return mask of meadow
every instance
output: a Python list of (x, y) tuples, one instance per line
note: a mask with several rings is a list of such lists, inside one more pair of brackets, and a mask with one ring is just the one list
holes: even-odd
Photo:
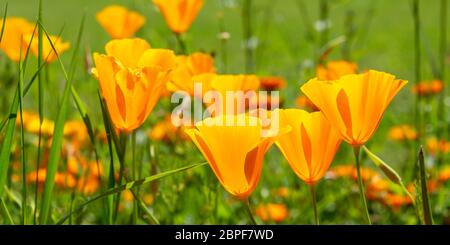
[[(0, 5), (2, 36), (0, 47), (0, 146), (0, 224), (251, 224), (324, 224), (450, 224), (450, 218), (450, 110), (449, 84), (450, 60), (447, 37), (450, 7), (447, 0), (377, 1), (351, 0), (327, 1), (285, 0), (191, 0), (166, 2), (204, 2), (185, 30), (176, 32), (161, 7), (150, 0), (96, 0), (1, 0)], [(298, 177), (305, 167), (293, 171), (283, 152), (283, 142), (277, 138), (264, 156), (259, 183), (247, 193), (232, 192), (239, 176), (230, 177), (216, 169), (204, 149), (192, 141), (200, 133), (186, 127), (175, 127), (169, 117), (175, 106), (170, 100), (173, 92), (168, 83), (180, 90), (192, 82), (190, 77), (177, 84), (175, 72), (179, 66), (162, 69), (172, 58), (171, 49), (174, 55), (202, 53), (214, 60), (214, 65), (206, 74), (255, 74), (258, 86), (247, 90), (280, 91), (281, 108), (295, 108), (310, 112), (321, 110), (330, 119), (326, 105), (310, 96), (306, 86), (315, 76), (322, 80), (357, 79), (348, 74), (370, 74), (369, 69), (394, 74), (402, 89), (392, 92), (392, 101), (382, 108), (388, 89), (370, 90), (365, 96), (353, 95), (366, 103), (360, 112), (375, 116), (371, 122), (375, 128), (363, 143), (345, 136), (328, 163), (323, 163), (318, 179)], [(152, 91), (125, 93), (115, 116), (106, 89), (104, 55), (109, 42), (124, 38), (144, 40), (152, 47), (147, 49), (167, 52), (147, 62), (167, 62), (135, 73), (138, 65), (127, 70), (137, 84), (142, 74), (155, 72), (155, 82), (166, 79), (157, 95)], [(100, 22), (99, 13), (111, 5), (119, 5), (137, 13), (145, 22), (134, 29), (132, 21), (120, 23), (121, 19), (113, 15)], [(29, 20), (27, 39), (24, 35), (8, 46), (7, 38), (25, 28), (8, 26), (10, 16)], [(156, 105), (146, 107), (137, 117), (119, 123), (123, 108), (139, 108), (153, 100)], [(232, 155), (239, 151), (224, 133), (217, 146)], [(23, 42), (18, 59), (14, 60), (7, 52), (18, 40)], [(360, 172), (353, 156), (356, 148), (360, 151)], [(129, 59), (135, 55), (120, 49), (121, 59)], [(124, 25), (122, 32), (114, 38), (114, 25)], [(362, 204), (361, 188), (366, 192), (367, 212)], [(332, 141), (332, 136), (324, 136), (324, 146)], [(341, 123), (329, 119), (332, 128)], [(165, 12), (177, 12), (173, 6)], [(328, 154), (323, 150), (317, 157)], [(117, 50), (123, 45), (117, 41)]]

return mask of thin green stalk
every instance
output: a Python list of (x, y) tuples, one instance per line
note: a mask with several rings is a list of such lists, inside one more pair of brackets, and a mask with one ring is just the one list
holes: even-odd
[(420, 147), (419, 154), (418, 159), (419, 157), (419, 170), (420, 182), (421, 192), (422, 204), (424, 219), (425, 224), (428, 225), (432, 225), (433, 223), (433, 219), (431, 210), (430, 205), (428, 193), (427, 182), (425, 166), (423, 149), (424, 148)]
[[(414, 33), (414, 67), (415, 73), (414, 82), (416, 86), (421, 80), (421, 38), (420, 31), (421, 33), (420, 16), (420, 9), (419, 0), (413, 0), (413, 11)], [(424, 137), (423, 132), (424, 134), (422, 119), (421, 97), (417, 93), (415, 101), (415, 117), (416, 127), (418, 130), (419, 140), (418, 138), (419, 143), (421, 142), (423, 137)]]
[[(220, 41), (220, 53), (222, 64), (222, 73), (227, 73), (228, 67), (228, 63), (227, 48), (228, 38), (226, 37), (221, 36)], [(219, 30), (221, 34), (221, 35), (225, 33), (226, 33), (225, 23), (224, 18), (224, 16), (220, 16), (219, 19)], [(223, 1), (225, 0), (220, 0), (220, 7), (223, 15), (224, 11), (224, 5)]]
[[(136, 159), (136, 130), (134, 130), (131, 135), (131, 139), (132, 157), (132, 180), (136, 180), (137, 178)], [(138, 217), (138, 200), (136, 197), (138, 197), (138, 195), (137, 193), (135, 198), (133, 198), (133, 219), (134, 225), (137, 221)]]
[(243, 0), (242, 13), (243, 34), (244, 42), (245, 64), (245, 72), (249, 74), (254, 72), (254, 55), (253, 48), (251, 45), (251, 41), (253, 33), (252, 32), (252, 25), (251, 21), (252, 15), (251, 17), (252, 11), (252, 0)]
[(315, 184), (310, 184), (309, 187), (311, 195), (312, 202), (313, 206), (315, 222), (316, 225), (319, 225), (319, 217), (317, 208), (317, 204), (316, 191)]
[(4, 201), (3, 198), (0, 198), (0, 202), (1, 204), (0, 208), (2, 211), (2, 216), (3, 214), (5, 224), (9, 224), (14, 225), (14, 222), (10, 213), (7, 206)]
[(130, 189), (131, 192), (135, 200), (138, 204), (140, 209), (144, 211), (146, 215), (147, 219), (150, 224), (154, 224), (159, 225), (160, 223), (150, 210), (149, 211), (146, 205), (139, 197), (134, 190)]
[(19, 64), (19, 86), (18, 84), (20, 96), (19, 97), (19, 102), (20, 124), (20, 147), (21, 153), (22, 175), (22, 223), (23, 225), (27, 224), (26, 213), (27, 215), (27, 189), (26, 176), (27, 172), (25, 156), (24, 135), (23, 118), (23, 89), (22, 91), (23, 85), (24, 75), (22, 59), (20, 59)]
[(328, 0), (320, 0), (319, 3), (319, 15), (320, 21), (324, 24), (324, 28), (321, 32), (320, 38), (319, 49), (326, 45), (328, 41), (328, 34), (329, 36), (328, 29), (328, 19), (329, 11)]
[(185, 41), (182, 36), (182, 34), (176, 33), (175, 34), (175, 35), (177, 42), (178, 43), (181, 54), (187, 54), (187, 47)]
[(0, 33), (0, 45), (3, 37), (3, 36), (6, 24), (6, 18), (8, 10), (8, 3), (6, 3), (6, 4), (3, 17), (2, 26)]
[(245, 209), (250, 220), (252, 224), (253, 225), (257, 225), (257, 223), (252, 213), (249, 200), (250, 199), (246, 198), (242, 200), (243, 205), (244, 203)]
[(68, 107), (71, 88), (72, 88), (72, 80), (70, 80), (55, 48), (51, 40), (49, 35), (42, 25), (40, 25), (42, 28), (57, 57), (61, 65), (61, 69), (64, 75), (66, 81), (66, 85), (63, 94), (62, 102), (58, 111), (53, 134), (52, 143), (50, 150), (49, 157), (47, 165), (47, 172), (42, 199), (40, 214), (40, 224), (48, 224), (50, 216), (50, 208), (53, 194), (54, 182), (59, 160), (61, 156), (60, 154), (62, 146), (63, 130), (67, 114)]
[(314, 29), (313, 24), (309, 15), (309, 12), (307, 7), (303, 0), (297, 0), (297, 4), (300, 15), (298, 15), (302, 18), (303, 24), (303, 25), (306, 29), (306, 37), (310, 42), (314, 43), (316, 39), (315, 33)]
[[(115, 172), (114, 167), (114, 155), (112, 142), (112, 138), (111, 127), (107, 110), (104, 105), (99, 91), (98, 94), (99, 100), (101, 107), (102, 111), (103, 121), (107, 138), (109, 156), (110, 156), (109, 172), (108, 176), (108, 188), (111, 189), (115, 187), (115, 180), (114, 176)], [(113, 204), (114, 200), (114, 196), (108, 196), (107, 203), (108, 201), (108, 222), (109, 224), (113, 224), (114, 205)]]
[[(37, 73), (38, 81), (38, 102), (39, 120), (38, 145), (37, 151), (36, 168), (36, 179), (38, 179), (40, 165), (41, 155), (42, 131), (42, 127), (44, 116), (44, 91), (45, 93), (44, 84), (42, 81), (41, 72)], [(39, 25), (38, 30), (38, 60), (37, 65), (39, 70), (43, 63), (42, 57), (43, 51), (42, 53), (43, 47), (42, 40), (42, 29)], [(38, 23), (42, 23), (42, 0), (39, 0), (38, 5)], [(34, 202), (36, 208), (38, 205), (38, 185), (36, 182), (35, 191)], [(34, 224), (38, 223), (37, 222), (37, 208), (34, 209), (33, 220)]]
[(360, 200), (364, 210), (365, 216), (365, 218), (368, 224), (372, 224), (371, 221), (367, 205), (367, 203), (365, 195), (364, 187), (361, 175), (360, 158), (360, 151), (361, 147), (359, 146), (353, 146), (354, 155), (356, 163), (357, 174), (358, 180), (358, 184), (360, 195)]
[[(447, 0), (441, 0), (440, 3), (440, 45), (440, 55), (439, 59), (440, 65), (440, 78), (444, 85), (445, 84), (446, 78), (446, 65), (447, 43), (447, 15), (448, 9)], [(445, 99), (448, 93), (449, 88), (448, 90), (447, 86), (444, 86), (444, 91), (441, 92), (439, 100), (439, 114), (438, 112), (439, 120), (439, 125), (441, 125), (439, 132), (447, 132), (447, 112), (445, 106)], [(444, 137), (449, 137), (448, 133)], [(446, 162), (444, 158), (442, 162)]]

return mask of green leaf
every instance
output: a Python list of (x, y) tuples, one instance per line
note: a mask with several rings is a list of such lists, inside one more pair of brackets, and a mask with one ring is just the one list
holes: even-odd
[(421, 202), (422, 204), (424, 221), (426, 225), (431, 225), (433, 224), (433, 220), (429, 199), (427, 185), (426, 173), (425, 166), (423, 149), (424, 148), (420, 147), (418, 158), (419, 162), (419, 173), (420, 193), (422, 201)]
[(207, 165), (207, 161), (202, 163), (194, 164), (173, 170), (171, 170), (161, 173), (154, 175), (138, 180), (129, 182), (122, 185), (118, 187), (110, 189), (103, 193), (89, 200), (82, 204), (77, 208), (75, 210), (71, 211), (60, 219), (56, 224), (62, 224), (66, 221), (69, 216), (79, 212), (85, 207), (91, 203), (98, 200), (117, 193), (127, 190), (155, 181), (175, 174), (181, 172), (197, 167)]

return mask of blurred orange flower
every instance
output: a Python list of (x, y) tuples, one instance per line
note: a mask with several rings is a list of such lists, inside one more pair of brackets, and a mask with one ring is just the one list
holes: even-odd
[(171, 30), (175, 33), (180, 34), (185, 32), (189, 29), (199, 12), (203, 5), (204, 1), (202, 0), (153, 0), (153, 2), (159, 9), (164, 17), (167, 24)]
[(266, 222), (267, 221), (271, 220), (275, 222), (281, 222), (285, 220), (288, 216), (289, 215), (287, 207), (283, 204), (270, 203), (266, 205), (262, 204), (257, 207), (255, 213), (261, 220)]
[[(39, 132), (40, 122), (39, 115), (36, 113), (32, 111), (23, 111), (22, 115), (23, 117), (23, 122), (24, 130), (30, 133), (34, 134), (38, 134)], [(41, 132), (43, 136), (47, 136), (48, 137), (53, 135), (54, 126), (54, 122), (50, 120), (44, 118), (42, 123), (42, 127)], [(20, 126), (20, 112), (17, 116), (16, 123), (17, 126)]]
[(422, 81), (417, 84), (413, 86), (412, 91), (415, 94), (417, 94), (421, 96), (428, 96), (438, 94), (443, 91), (444, 87), (444, 83), (440, 80), (433, 80), (429, 81)]
[(373, 134), (376, 130), (387, 107), (394, 97), (407, 82), (402, 80), (396, 80), (394, 76), (387, 73), (371, 70), (365, 73), (356, 75), (346, 75), (335, 81), (321, 81), (316, 78), (307, 82), (301, 89), (306, 96), (323, 112), (325, 116), (335, 128), (339, 131), (346, 142), (354, 146), (363, 145)]
[(396, 141), (401, 141), (410, 140), (408, 141), (416, 140), (418, 135), (416, 130), (410, 125), (405, 125), (407, 124), (403, 125), (400, 125), (392, 127), (391, 128), (389, 131), (389, 135), (388, 133), (390, 139)]
[(96, 16), (97, 20), (100, 24), (108, 33), (113, 39), (119, 39), (128, 38), (135, 34), (145, 23), (145, 17), (134, 11), (131, 11), (126, 8), (122, 6), (116, 5), (111, 5), (98, 12)]
[(446, 168), (441, 169), (438, 174), (438, 180), (442, 183), (443, 183), (447, 182), (450, 178), (450, 167), (446, 167)]
[(194, 83), (201, 83), (203, 92), (207, 92), (211, 84), (209, 84), (214, 76), (216, 69), (214, 65), (214, 59), (209, 54), (201, 53), (195, 53), (188, 56), (181, 55), (176, 57), (176, 67), (170, 74), (170, 81), (167, 85), (168, 90), (173, 92), (182, 91), (188, 92), (190, 96), (194, 95)]
[(291, 131), (279, 137), (276, 144), (298, 177), (309, 184), (313, 184), (320, 180), (325, 174), (329, 167), (341, 142), (341, 138), (338, 132), (330, 125), (321, 112), (317, 112), (309, 113), (305, 111), (297, 109), (288, 109), (284, 110), (275, 110), (279, 112), (280, 127), (291, 127)]
[(106, 46), (106, 55), (94, 54), (94, 58), (96, 66), (93, 73), (98, 78), (103, 96), (105, 98), (108, 110), (112, 121), (116, 128), (125, 132), (129, 132), (141, 126), (156, 104), (165, 85), (168, 80), (169, 71), (175, 67), (175, 56), (172, 50), (156, 49), (151, 49), (149, 44), (145, 40), (139, 39), (122, 39), (110, 41)]
[(269, 91), (282, 89), (283, 88), (286, 86), (286, 82), (282, 77), (268, 76), (266, 77), (260, 77), (260, 82), (261, 88)]
[[(43, 43), (42, 44), (42, 58), (46, 63), (50, 63), (56, 60), (57, 60), (58, 56), (59, 56), (70, 48), (70, 43), (66, 42), (63, 42), (60, 37), (54, 36), (49, 36), (50, 40), (44, 35), (42, 39)], [(39, 53), (39, 44), (36, 37), (34, 37), (34, 39), (30, 48), (32, 53), (37, 57)], [(23, 38), (29, 42), (31, 39), (33, 34), (29, 34), (25, 36)], [(56, 53), (53, 51), (56, 50)], [(52, 46), (53, 43), (53, 48)]]
[(256, 187), (259, 180), (263, 162), (264, 155), (275, 140), (275, 136), (266, 137), (262, 137), (262, 126), (260, 120), (255, 117), (251, 117), (244, 114), (238, 115), (223, 115), (212, 118), (208, 118), (203, 121), (197, 123), (194, 128), (185, 130), (209, 163), (213, 171), (224, 188), (231, 194), (241, 199), (247, 198)]
[(341, 60), (337, 60), (339, 61), (331, 61), (326, 64), (326, 66), (322, 65), (319, 65), (316, 70), (316, 77), (320, 80), (325, 81), (336, 80), (340, 78), (345, 75), (354, 74), (357, 72), (357, 65), (353, 63), (347, 61)]
[[(13, 61), (18, 62), (20, 59), (20, 55), (22, 51), (22, 57), (24, 57), (28, 46), (27, 35), (33, 35), (34, 25), (23, 18), (17, 17), (10, 17), (5, 19), (5, 26), (1, 43), (0, 44), (0, 49), (4, 51), (7, 56)], [(0, 19), (0, 23), (3, 23), (3, 19)]]
[(429, 152), (434, 155), (438, 153), (443, 153), (445, 154), (450, 152), (450, 142), (445, 140), (446, 139), (438, 139), (434, 137), (433, 137), (426, 139), (426, 145)]
[(174, 140), (177, 134), (177, 132), (178, 128), (173, 125), (171, 121), (171, 117), (167, 116), (164, 120), (159, 122), (155, 125), (148, 131), (148, 135), (151, 140), (156, 141), (169, 141)]

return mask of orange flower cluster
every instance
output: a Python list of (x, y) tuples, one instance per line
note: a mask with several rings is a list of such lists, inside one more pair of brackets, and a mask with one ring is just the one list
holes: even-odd
[(151, 140), (156, 141), (160, 141), (173, 142), (177, 140), (178, 139), (184, 140), (188, 139), (188, 137), (184, 132), (184, 126), (178, 127), (177, 127), (173, 124), (170, 116), (167, 116), (165, 119), (155, 124), (148, 132), (148, 136)]
[(444, 87), (444, 83), (440, 80), (432, 80), (430, 81), (422, 81), (417, 84), (418, 85), (413, 86), (412, 91), (414, 94), (418, 94), (420, 96), (430, 96), (438, 94), (443, 91)]
[(256, 209), (256, 213), (255, 211), (256, 216), (260, 218), (261, 220), (265, 222), (269, 221), (273, 221), (278, 223), (284, 221), (289, 215), (288, 209), (287, 209), (286, 205), (282, 204), (270, 203), (266, 205), (262, 204), (260, 204)]
[[(66, 172), (57, 172), (55, 178), (55, 182), (58, 187), (65, 189), (74, 189), (79, 192), (85, 195), (92, 195), (99, 189), (100, 185), (100, 178), (103, 174), (103, 169), (102, 164), (94, 161), (89, 162), (84, 159), (81, 155), (78, 154), (68, 155), (67, 159)], [(38, 174), (36, 171), (29, 172), (26, 177), (27, 183), (37, 183), (41, 189), (46, 179), (47, 170), (44, 166), (38, 170)]]
[(426, 145), (429, 152), (434, 155), (441, 153), (446, 154), (450, 152), (450, 141), (447, 141), (443, 139), (439, 139), (432, 137), (433, 138), (428, 138), (426, 141)]
[(392, 127), (389, 131), (388, 135), (391, 140), (398, 141), (412, 141), (417, 139), (418, 135), (417, 131), (410, 125), (403, 124), (405, 125), (400, 125)]
[[(363, 181), (367, 183), (366, 194), (369, 200), (377, 201), (398, 211), (403, 206), (411, 205), (412, 203), (411, 199), (403, 192), (399, 193), (395, 185), (386, 179), (380, 174), (369, 168), (361, 168)], [(356, 182), (357, 178), (356, 168), (352, 165), (340, 165), (333, 168), (327, 173), (327, 177), (332, 179), (343, 178), (349, 178)], [(450, 167), (443, 167), (437, 174), (435, 179), (431, 179), (427, 182), (427, 186), (430, 193), (434, 193), (438, 191), (440, 187), (450, 179)], [(415, 188), (413, 184), (409, 184), (407, 188), (410, 193), (414, 196), (415, 194)]]
[[(35, 24), (29, 22), (25, 19), (16, 17), (10, 17), (5, 19), (5, 26), (3, 34), (2, 42), (0, 43), (0, 47), (11, 60), (17, 62), (22, 58), (24, 58), (26, 52), (29, 44), (32, 41), (30, 48), (32, 54), (38, 57), (39, 45), (36, 32), (34, 32), (35, 28)], [(45, 62), (50, 63), (57, 59), (57, 56), (54, 51), (51, 44), (52, 43), (58, 55), (60, 55), (71, 47), (68, 42), (63, 42), (60, 37), (54, 36), (49, 36), (50, 42), (44, 34), (42, 46), (42, 58)], [(2, 23), (3, 19), (0, 19), (0, 23)]]

